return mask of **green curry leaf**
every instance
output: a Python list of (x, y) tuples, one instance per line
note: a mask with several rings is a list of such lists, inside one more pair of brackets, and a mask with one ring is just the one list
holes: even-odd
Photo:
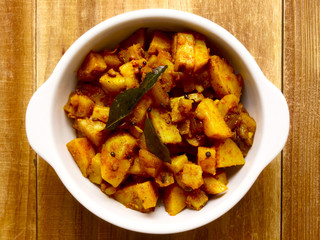
[(106, 130), (112, 130), (116, 128), (126, 116), (130, 114), (136, 105), (146, 92), (148, 92), (154, 85), (165, 70), (166, 70), (167, 66), (161, 66), (154, 69), (145, 76), (144, 81), (140, 84), (139, 88), (132, 88), (125, 91), (117, 95), (113, 101), (110, 107), (109, 117), (106, 126)]
[(144, 131), (145, 138), (147, 147), (149, 151), (155, 155), (160, 159), (163, 161), (171, 163), (170, 153), (168, 149), (165, 145), (161, 140), (155, 129), (151, 120), (147, 117), (146, 116)]

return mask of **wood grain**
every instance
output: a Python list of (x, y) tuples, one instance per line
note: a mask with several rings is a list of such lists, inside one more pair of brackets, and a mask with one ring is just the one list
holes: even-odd
[(320, 26), (320, 1), (286, 1), (284, 9), (285, 16), (284, 27), (284, 53), (283, 80), (284, 92), (289, 104), (291, 120), (291, 129), (288, 141), (283, 153), (283, 178), (282, 235), (283, 239), (320, 239), (320, 144)]
[[(39, 85), (48, 78), (64, 51), (82, 34), (91, 27), (105, 19), (123, 12), (144, 8), (173, 8), (195, 13), (214, 21), (224, 27), (242, 41), (255, 58), (268, 78), (279, 87), (281, 87), (281, 19), (282, 10), (280, 1), (251, 1), (251, 3), (218, 1), (213, 5), (208, 1), (156, 1), (151, 4), (141, 1), (110, 1), (97, 3), (84, 1), (70, 2), (56, 1), (38, 1), (37, 20), (38, 24), (38, 46), (37, 69)], [(210, 239), (216, 238), (245, 239), (278, 239), (280, 235), (280, 204), (281, 184), (280, 157), (276, 158), (265, 170), (251, 190), (241, 202), (228, 213), (218, 220), (208, 225), (193, 231), (177, 234), (161, 236), (148, 235), (124, 230), (103, 221), (94, 216), (80, 205), (70, 195), (50, 167), (43, 160), (39, 160), (38, 175), (38, 235), (39, 239), (87, 239), (91, 237), (95, 238), (124, 239)], [(269, 41), (268, 46), (262, 44)], [(55, 185), (54, 189), (49, 187)], [(51, 6), (61, 6), (55, 8)]]
[(34, 2), (30, 1), (26, 2), (22, 1), (0, 1), (0, 27), (1, 31), (0, 52), (0, 69), (1, 73), (0, 90), (0, 110), (1, 114), (0, 121), (0, 183), (0, 239), (35, 239), (36, 235), (36, 168), (34, 164), (35, 154), (31, 149), (26, 138), (24, 119), (27, 104), (31, 96), (35, 89), (34, 74)]

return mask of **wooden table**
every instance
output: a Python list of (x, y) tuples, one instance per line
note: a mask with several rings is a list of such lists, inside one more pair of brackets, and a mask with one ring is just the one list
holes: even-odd
[[(0, 80), (0, 147), (0, 239), (180, 239), (320, 239), (320, 104), (320, 2), (311, 0), (270, 0), (234, 1), (222, 0), (212, 1), (206, 0), (168, 1), (126, 0), (94, 1), (32, 0), (28, 1), (16, 0), (1, 0), (0, 5), (0, 20), (1, 32), (0, 51), (1, 55), (0, 62), (1, 75)], [(282, 90), (289, 104), (291, 120), (290, 134), (285, 148), (262, 173), (247, 195), (231, 210), (217, 220), (198, 229), (183, 233), (163, 236), (148, 235), (125, 230), (103, 221), (92, 214), (78, 203), (65, 188), (51, 167), (30, 148), (26, 136), (24, 122), (26, 107), (30, 98), (37, 88), (49, 77), (58, 61), (71, 44), (86, 31), (101, 21), (121, 13), (142, 8), (172, 8), (194, 13), (214, 21), (229, 31), (243, 43), (256, 60), (267, 78)]]

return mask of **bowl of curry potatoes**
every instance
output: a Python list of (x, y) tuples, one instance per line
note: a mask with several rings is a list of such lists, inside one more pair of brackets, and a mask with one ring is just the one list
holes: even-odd
[[(188, 13), (173, 10), (151, 9), (126, 13), (109, 19), (94, 27), (78, 39), (63, 56), (48, 81), (35, 93), (28, 106), (26, 122), (28, 138), (32, 147), (51, 164), (64, 184), (76, 199), (97, 216), (120, 227), (135, 231), (149, 233), (173, 233), (193, 229), (213, 221), (234, 206), (250, 188), (261, 171), (281, 150), (287, 137), (289, 115), (286, 103), (280, 91), (266, 79), (248, 51), (230, 33), (207, 19)], [(41, 133), (29, 130), (37, 126), (42, 129)], [(41, 107), (49, 106), (39, 117)], [(35, 122), (35, 112), (42, 121)]]

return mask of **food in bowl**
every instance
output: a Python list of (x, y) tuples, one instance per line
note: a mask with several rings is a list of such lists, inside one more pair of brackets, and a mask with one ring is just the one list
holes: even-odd
[(151, 33), (145, 28), (141, 28), (113, 49), (106, 49), (100, 52), (90, 51), (77, 72), (78, 84), (64, 107), (68, 117), (72, 119), (77, 136), (66, 145), (84, 177), (88, 177), (90, 181), (100, 186), (101, 191), (130, 208), (142, 212), (149, 212), (154, 210), (159, 199), (163, 199), (165, 210), (171, 215), (176, 215), (185, 208), (200, 210), (212, 196), (226, 191), (228, 182), (225, 168), (246, 163), (244, 159), (253, 143), (257, 123), (249, 114), (240, 101), (243, 81), (240, 74), (235, 74), (234, 70), (224, 58), (211, 53), (203, 36), (196, 32), (167, 32), (156, 30)]

